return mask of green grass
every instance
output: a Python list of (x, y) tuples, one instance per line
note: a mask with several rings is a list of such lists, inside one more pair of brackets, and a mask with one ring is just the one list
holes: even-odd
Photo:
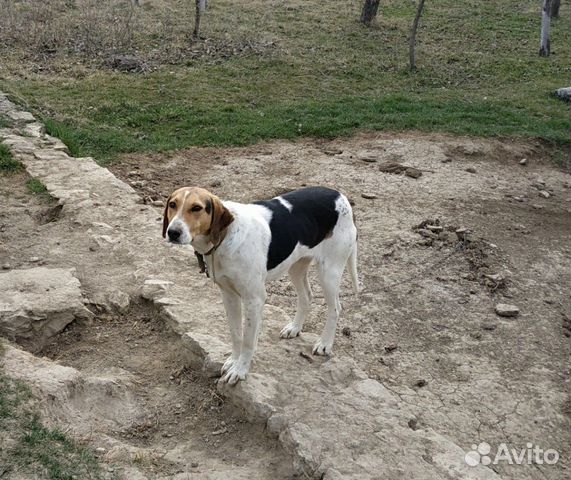
[(42, 195), (47, 194), (47, 189), (45, 185), (39, 180), (34, 178), (30, 178), (26, 183), (26, 186), (29, 192), (36, 195)]
[[(46, 122), (48, 132), (63, 139), (74, 155), (91, 155), (103, 163), (127, 152), (165, 151), (196, 145), (244, 145), (268, 139), (292, 139), (303, 136), (330, 137), (350, 134), (358, 130), (400, 130), (413, 129), (473, 135), (535, 137), (559, 144), (568, 144), (571, 125), (568, 105), (553, 98), (552, 91), (569, 83), (571, 34), (569, 9), (563, 9), (552, 27), (552, 56), (544, 59), (537, 56), (540, 20), (540, 2), (533, 0), (443, 0), (427, 3), (418, 35), (418, 72), (408, 72), (407, 35), (415, 12), (412, 2), (388, 0), (382, 4), (378, 20), (371, 29), (357, 23), (360, 2), (306, 0), (272, 4), (271, 8), (262, 0), (220, 0), (211, 4), (203, 22), (203, 35), (214, 41), (266, 43), (273, 41), (276, 47), (245, 56), (183, 58), (175, 65), (159, 65), (145, 75), (123, 74), (104, 69), (71, 69), (30, 75), (21, 62), (9, 63), (8, 73), (0, 82), (1, 88), (26, 101), (35, 113)], [(174, 9), (174, 31), (184, 34), (192, 28), (187, 2), (163, 0)], [(143, 56), (158, 44), (145, 36), (145, 16), (140, 17), (142, 29), (133, 46)], [(142, 12), (147, 16), (162, 12), (149, 3)]]
[[(53, 480), (96, 479), (102, 478), (99, 465), (91, 453), (59, 430), (45, 427), (42, 423), (33, 407), (32, 395), (28, 387), (22, 382), (11, 379), (0, 370), (0, 432), (0, 463), (2, 473), (14, 471), (19, 473), (23, 479), (26, 475)], [(1, 444), (9, 437), (14, 443)], [(3, 348), (0, 342), (0, 356)]]
[(9, 149), (4, 145), (0, 143), (0, 173), (8, 173), (18, 171), (23, 167), (16, 159), (14, 159)]

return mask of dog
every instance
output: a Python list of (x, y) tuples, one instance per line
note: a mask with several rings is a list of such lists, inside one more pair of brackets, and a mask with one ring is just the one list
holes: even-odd
[(311, 292), (308, 280), (308, 267), (314, 262), (327, 305), (327, 319), (320, 339), (313, 348), (314, 355), (329, 355), (332, 350), (337, 322), (340, 314), (339, 289), (342, 275), (347, 263), (355, 293), (359, 291), (357, 268), (357, 231), (350, 202), (341, 192), (323, 187), (309, 187), (293, 191), (271, 199), (245, 204), (221, 200), (209, 191), (196, 187), (185, 187), (174, 191), (167, 200), (164, 212), (162, 235), (172, 244), (191, 244), (199, 258), (203, 257), (210, 276), (220, 289), (230, 329), (232, 353), (222, 366), (220, 381), (231, 385), (245, 379), (250, 368), (262, 322), (262, 312), (266, 299), (265, 283), (277, 279), (288, 272), (297, 294), (297, 309), (294, 319), (281, 329), (281, 337), (288, 339), (300, 335), (311, 301)]

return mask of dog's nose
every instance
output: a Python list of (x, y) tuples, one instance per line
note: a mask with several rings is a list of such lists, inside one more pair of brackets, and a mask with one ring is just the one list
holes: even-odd
[(169, 229), (167, 233), (170, 241), (174, 241), (178, 240), (181, 234), (181, 231), (176, 229)]

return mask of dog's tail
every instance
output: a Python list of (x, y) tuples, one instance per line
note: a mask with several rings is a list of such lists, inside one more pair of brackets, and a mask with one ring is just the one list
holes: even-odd
[(349, 256), (348, 263), (348, 268), (350, 273), (353, 286), (353, 290), (356, 294), (360, 292), (361, 288), (360, 287), (357, 270), (357, 255), (358, 249), (357, 244), (357, 240), (355, 240), (352, 250)]

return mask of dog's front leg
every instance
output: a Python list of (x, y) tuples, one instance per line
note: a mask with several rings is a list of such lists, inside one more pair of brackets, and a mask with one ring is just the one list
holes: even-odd
[(242, 344), (242, 311), (241, 298), (235, 291), (222, 289), (221, 290), (225, 309), (230, 329), (232, 348), (232, 354), (224, 363), (221, 370), (221, 374), (223, 374), (229, 370), (237, 361), (240, 356)]
[(265, 289), (260, 289), (259, 294), (249, 294), (244, 300), (244, 306), (245, 314), (241, 350), (240, 355), (237, 362), (234, 362), (221, 381), (232, 385), (236, 383), (240, 380), (244, 380), (249, 371), (252, 360), (257, 344), (258, 336), (262, 322), (262, 312), (266, 297)]

